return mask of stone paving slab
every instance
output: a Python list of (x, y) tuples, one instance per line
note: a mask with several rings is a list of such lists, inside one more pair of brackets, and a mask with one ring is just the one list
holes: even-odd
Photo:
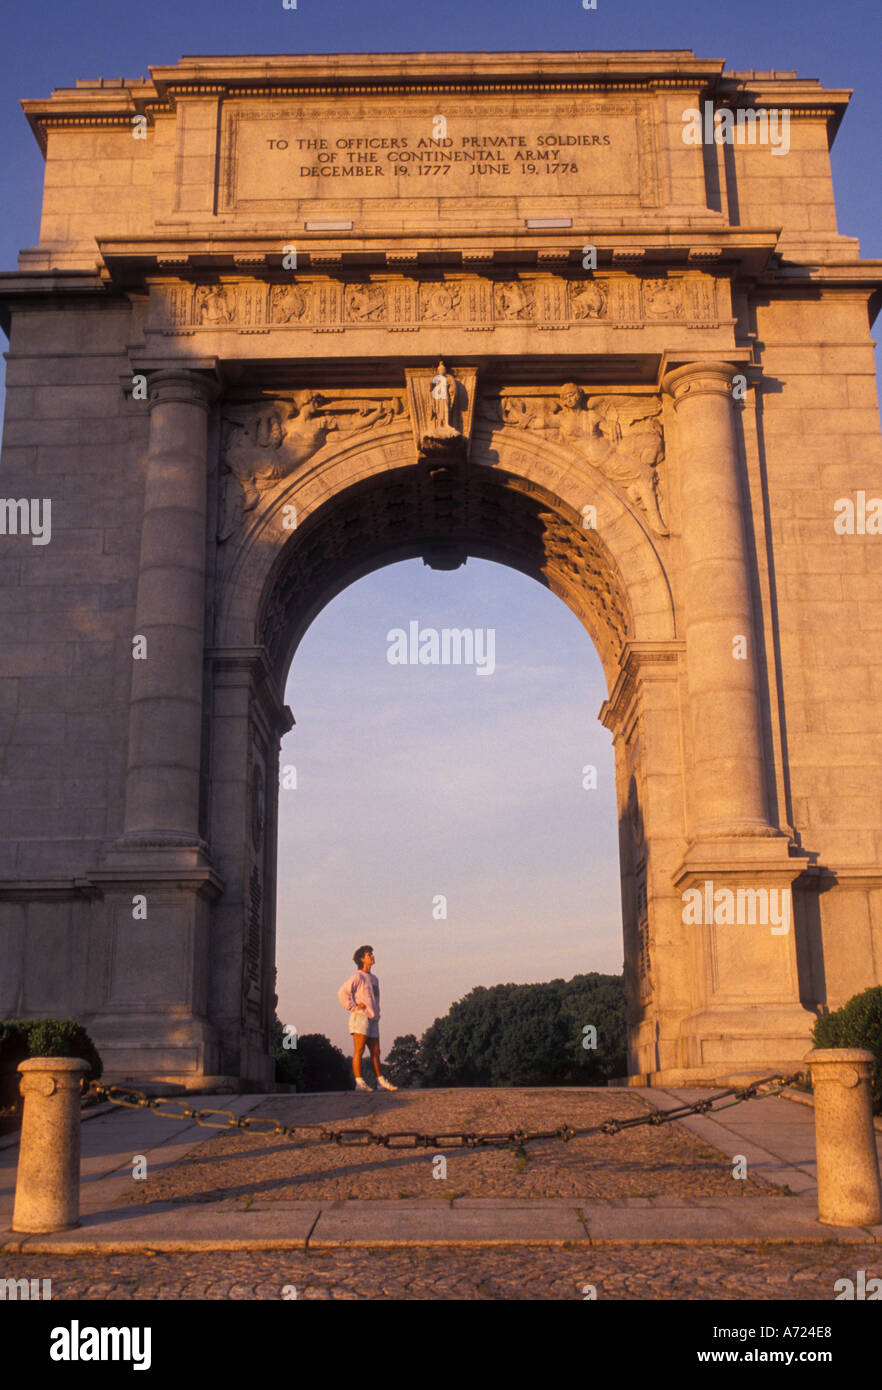
[(532, 1202), (419, 1201), (359, 1201), (319, 1204), (290, 1202), (269, 1204), (264, 1209), (156, 1204), (145, 1210), (85, 1215), (80, 1227), (43, 1236), (0, 1231), (0, 1254), (24, 1253), (59, 1254), (210, 1251), (214, 1250), (457, 1245), (673, 1244), (747, 1244), (759, 1242), (795, 1242), (809, 1244), (882, 1245), (882, 1226), (864, 1229), (821, 1225), (812, 1211), (783, 1198), (734, 1203), (702, 1202), (674, 1205), (658, 1202), (644, 1208), (559, 1201)]
[(350, 1203), (335, 1202), (323, 1208), (309, 1242), (310, 1247), (365, 1246), (392, 1244), (466, 1244), (533, 1243), (548, 1244), (586, 1240), (586, 1231), (577, 1209), (567, 1203), (546, 1201), (538, 1206), (531, 1201), (496, 1203), (488, 1208), (473, 1201), (468, 1205), (429, 1202), (421, 1199), (412, 1203), (377, 1201)]
[[(815, 1196), (817, 1184), (813, 1111), (798, 1109), (782, 1098), (773, 1096), (762, 1099), (749, 1100), (711, 1115), (686, 1117), (678, 1123), (714, 1148), (726, 1154), (731, 1163), (737, 1153), (747, 1159), (748, 1171), (779, 1187), (785, 1186), (798, 1195)], [(714, 1090), (665, 1090), (658, 1088), (635, 1088), (656, 1110), (667, 1111), (715, 1094)]]

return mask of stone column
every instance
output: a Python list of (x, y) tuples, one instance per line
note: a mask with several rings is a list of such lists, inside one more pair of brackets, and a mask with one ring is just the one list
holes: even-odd
[(133, 659), (124, 843), (199, 844), (199, 797), (201, 756), (205, 581), (207, 410), (213, 397), (213, 384), (208, 376), (189, 370), (163, 370), (150, 375), (150, 437), (142, 528), (134, 635), (146, 640), (146, 659)]
[[(683, 365), (663, 379), (676, 407), (682, 514), (682, 605), (691, 740), (684, 774), (689, 810), (688, 847), (672, 881), (681, 894), (698, 886), (704, 905), (700, 917), (686, 914), (684, 896), (676, 931), (687, 967), (694, 1010), (680, 1023), (679, 1062), (664, 1079), (681, 1082), (707, 1078), (721, 1084), (778, 1070), (795, 1070), (807, 1041), (812, 1017), (800, 1004), (791, 886), (807, 862), (807, 856), (791, 853), (789, 837), (769, 822), (757, 646), (746, 522), (750, 502), (740, 483), (741, 469), (731, 383), (740, 366), (723, 360)], [(746, 889), (735, 921), (717, 906), (719, 890), (731, 895)]]
[[(753, 615), (731, 389), (735, 366), (722, 361), (684, 366), (668, 374), (663, 384), (673, 397), (678, 419), (683, 533), (685, 633), (693, 755), (691, 783), (695, 838), (775, 834), (768, 824)], [(740, 637), (746, 640), (746, 659), (739, 659), (732, 644)]]
[(17, 1067), (21, 1074), (20, 1089), (24, 1099), (23, 1117), (12, 1228), (15, 1232), (46, 1233), (79, 1225), (80, 1135), (80, 1111), (81, 1079), (89, 1068), (86, 1062), (78, 1058), (39, 1057), (26, 1060)]

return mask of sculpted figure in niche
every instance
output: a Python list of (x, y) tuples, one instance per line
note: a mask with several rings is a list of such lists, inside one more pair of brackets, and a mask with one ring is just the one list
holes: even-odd
[(198, 323), (209, 325), (223, 325), (231, 323), (235, 317), (236, 295), (223, 286), (197, 286), (195, 297), (196, 318)]
[(307, 296), (297, 285), (276, 285), (271, 288), (270, 303), (270, 315), (273, 322), (285, 323), (301, 319), (305, 314), (307, 307)]
[(459, 310), (461, 299), (461, 290), (458, 285), (441, 282), (432, 285), (423, 287), (423, 318), (432, 321), (440, 321), (450, 317)]
[(660, 280), (645, 280), (643, 288), (644, 305), (647, 315), (655, 317), (681, 317), (683, 313), (679, 285), (676, 281)]
[(623, 491), (639, 507), (657, 534), (668, 534), (659, 506), (657, 466), (663, 460), (664, 446), (662, 427), (659, 418), (661, 406), (657, 399), (612, 396), (587, 398), (581, 388), (573, 383), (566, 383), (562, 388), (552, 419), (562, 442), (568, 443)]
[(447, 438), (459, 435), (458, 384), (452, 374), (448, 372), (443, 360), (439, 362), (430, 386), (429, 428), (427, 434), (433, 438)]
[(572, 303), (573, 313), (576, 318), (603, 317), (606, 311), (606, 294), (601, 285), (593, 281), (587, 281), (577, 293), (576, 286), (572, 290)]
[(385, 294), (383, 285), (369, 284), (355, 284), (348, 287), (346, 301), (347, 310), (350, 317), (359, 320), (377, 321), (385, 318)]
[(497, 312), (500, 318), (507, 319), (524, 319), (533, 317), (534, 311), (534, 297), (518, 281), (501, 283), (496, 288)]

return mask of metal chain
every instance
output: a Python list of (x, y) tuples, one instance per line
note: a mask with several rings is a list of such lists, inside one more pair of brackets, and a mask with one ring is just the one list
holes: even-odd
[[(412, 1131), (381, 1133), (365, 1128), (330, 1130), (322, 1126), (283, 1125), (266, 1117), (238, 1117), (228, 1110), (205, 1108), (194, 1110), (182, 1099), (150, 1098), (142, 1091), (121, 1085), (105, 1086), (93, 1081), (84, 1093), (125, 1108), (146, 1109), (163, 1118), (195, 1120), (200, 1126), (222, 1130), (236, 1129), (248, 1133), (284, 1138), (301, 1143), (331, 1143), (343, 1148), (375, 1145), (389, 1149), (503, 1147), (512, 1145), (519, 1149), (528, 1142), (544, 1139), (559, 1139), (564, 1142), (576, 1137), (617, 1134), (624, 1130), (644, 1125), (660, 1126), (693, 1115), (711, 1114), (750, 1099), (779, 1095), (784, 1088), (801, 1079), (803, 1072), (786, 1077), (773, 1076), (760, 1079), (746, 1087), (724, 1090), (716, 1096), (666, 1111), (625, 1118), (613, 1118), (592, 1126), (579, 1128), (564, 1124), (549, 1130), (478, 1133), (453, 1131), (430, 1135)], [(760, 1087), (776, 1087), (760, 1092)]]

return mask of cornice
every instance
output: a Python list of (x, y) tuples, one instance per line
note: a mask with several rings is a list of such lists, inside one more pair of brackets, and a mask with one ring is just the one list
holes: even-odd
[(566, 95), (641, 92), (648, 94), (682, 91), (720, 104), (788, 107), (792, 119), (825, 119), (831, 142), (852, 93), (846, 89), (825, 90), (816, 79), (799, 79), (795, 73), (724, 73), (722, 60), (699, 60), (689, 50), (623, 51), (601, 52), (481, 53), (186, 57), (175, 65), (150, 67), (151, 80), (80, 81), (75, 88), (57, 89), (50, 98), (21, 102), (39, 144), (45, 154), (48, 130), (56, 128), (128, 126), (133, 115), (143, 115), (151, 125), (157, 115), (173, 112), (178, 101), (194, 98), (228, 100), (396, 96), (400, 97), (551, 94)]

